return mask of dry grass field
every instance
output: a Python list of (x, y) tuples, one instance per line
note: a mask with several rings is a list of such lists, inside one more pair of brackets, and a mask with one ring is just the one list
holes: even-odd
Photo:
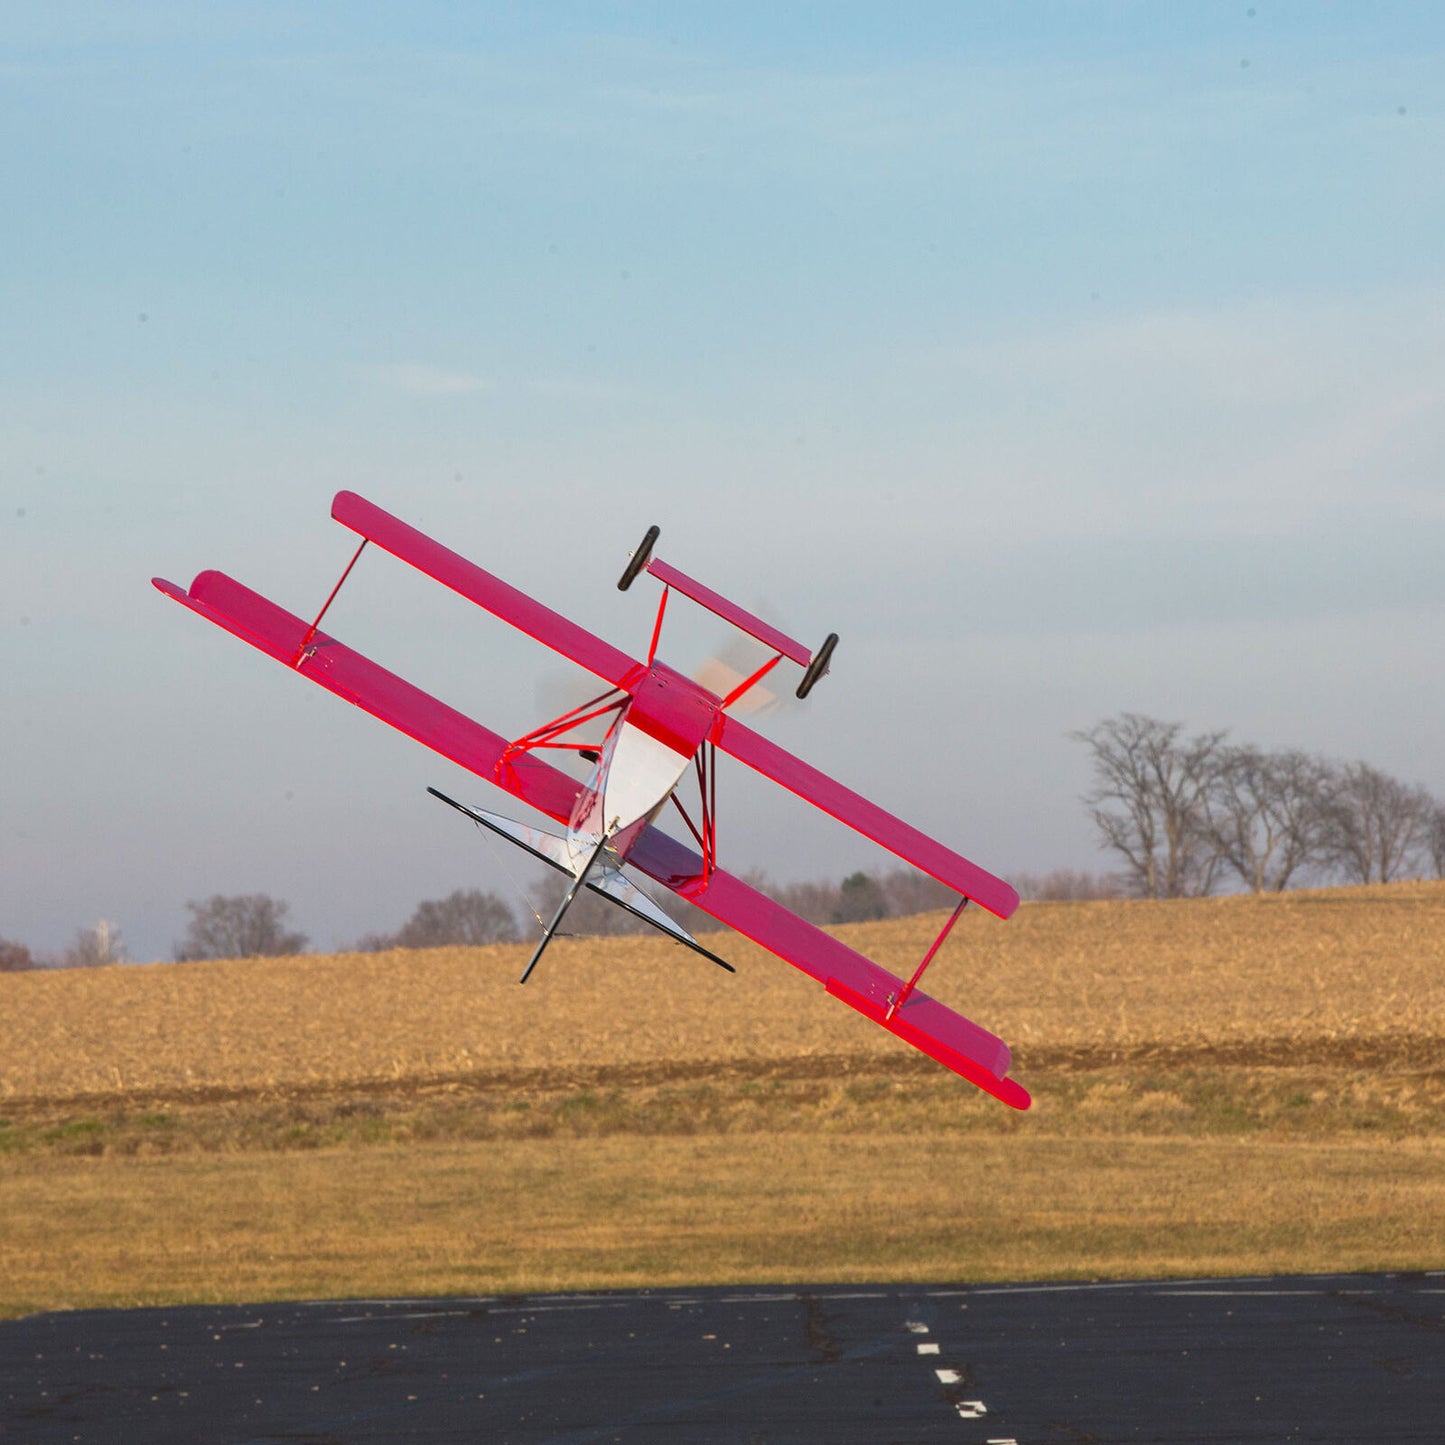
[[(515, 983), (526, 949), (500, 948), (0, 974), (0, 1311), (96, 1303), (802, 1279), (1007, 1278), (1445, 1265), (1445, 884), (1405, 884), (1259, 898), (1026, 904), (1011, 923), (967, 916), (929, 973), (929, 990), (1009, 1040), (1036, 1107), (1021, 1116), (986, 1098), (835, 1002), (797, 971), (736, 939), (721, 948), (740, 969), (731, 977), (660, 938), (559, 941), (525, 989)], [(841, 929), (853, 946), (906, 975), (942, 920), (927, 916)]]

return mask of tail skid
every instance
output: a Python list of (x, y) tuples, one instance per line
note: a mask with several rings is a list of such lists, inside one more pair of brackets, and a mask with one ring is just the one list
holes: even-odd
[[(634, 885), (604, 850), (595, 873), (588, 870), (584, 883), (587, 888), (730, 972), (736, 972), (734, 966), (701, 945), (691, 934), (672, 919), (645, 893)], [(555, 833), (523, 824), (499, 814), (462, 804), (430, 786), (427, 791), (479, 825), (485, 827), (559, 871), (575, 877), (565, 837)]]

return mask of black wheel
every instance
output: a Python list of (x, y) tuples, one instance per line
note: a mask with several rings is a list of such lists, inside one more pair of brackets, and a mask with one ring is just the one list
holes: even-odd
[(800, 699), (806, 698), (819, 679), (827, 672), (830, 659), (839, 639), (837, 633), (830, 633), (809, 662), (803, 678), (796, 691), (796, 696)]
[(660, 527), (654, 524), (647, 531), (638, 547), (632, 556), (618, 584), (618, 590), (627, 590), (649, 561), (652, 550), (660, 534)]

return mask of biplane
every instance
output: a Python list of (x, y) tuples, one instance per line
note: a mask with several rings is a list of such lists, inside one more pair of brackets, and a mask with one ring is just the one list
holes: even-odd
[[(1031, 1104), (1027, 1090), (1007, 1076), (1011, 1053), (1003, 1040), (924, 993), (919, 982), (970, 901), (1006, 920), (1020, 901), (1010, 885), (792, 755), (741, 721), (733, 708), (784, 661), (804, 668), (796, 696), (805, 698), (828, 669), (838, 636), (811, 650), (653, 554), (660, 529), (650, 527), (617, 584), (624, 591), (645, 572), (663, 586), (645, 659), (635, 659), (355, 493), (341, 490), (333, 500), (332, 516), (361, 540), (313, 621), (306, 622), (217, 570), (202, 571), (188, 589), (154, 578), (159, 590), (287, 666), (512, 795), (561, 828), (525, 824), (429, 790), (466, 816), (570, 876), (570, 882), (521, 977), (525, 983), (583, 887), (632, 912), (724, 968), (732, 967), (674, 921), (624, 870), (652, 880), (811, 976), (831, 995), (1006, 1104), (1022, 1110)], [(716, 772), (719, 751), (759, 772), (957, 892), (958, 904), (908, 980), (899, 978), (718, 866)], [(368, 544), (380, 547), (596, 675), (606, 691), (518, 738), (507, 739), (361, 655), (320, 629), (328, 610)], [(659, 660), (658, 649), (669, 598), (675, 591), (762, 643), (772, 658), (721, 696)], [(560, 748), (581, 756), (591, 773), (581, 781), (543, 756)], [(656, 820), (671, 801), (696, 848), (663, 831)], [(695, 818), (678, 794), (689, 774), (696, 785)], [(600, 740), (579, 740), (580, 727), (601, 731)]]

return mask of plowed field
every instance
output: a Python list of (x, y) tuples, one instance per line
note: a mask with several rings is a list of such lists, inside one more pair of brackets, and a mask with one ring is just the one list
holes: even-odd
[[(733, 977), (662, 939), (561, 940), (525, 988), (516, 985), (526, 948), (337, 955), (0, 976), (0, 1308), (371, 1293), (468, 1292), (694, 1281), (997, 1278), (1442, 1267), (1445, 1256), (1445, 884), (1408, 884), (1262, 898), (1025, 905), (1010, 923), (967, 915), (928, 975), (928, 990), (1009, 1040), (1036, 1107), (1024, 1115), (1005, 1109), (862, 1019), (782, 962), (728, 935), (718, 946), (739, 968)], [(940, 925), (937, 915), (840, 929), (852, 945), (906, 976)]]
[[(0, 1105), (70, 1099), (183, 1098), (504, 1079), (694, 1076), (700, 1070), (844, 1059), (869, 1070), (912, 1059), (910, 1050), (826, 996), (810, 979), (740, 938), (723, 935), (734, 976), (658, 937), (557, 942), (526, 987), (515, 984), (528, 950), (517, 946), (162, 965), (0, 975)], [(985, 914), (966, 915), (927, 976), (928, 991), (1009, 1040), (1025, 1083), (1042, 1084), (1054, 1062), (1209, 1059), (1266, 1063), (1438, 1061), (1445, 1030), (1445, 883), (1290, 894), (1271, 898), (1026, 904), (1007, 925)], [(850, 944), (906, 977), (937, 930), (942, 916), (926, 915), (838, 930)]]

